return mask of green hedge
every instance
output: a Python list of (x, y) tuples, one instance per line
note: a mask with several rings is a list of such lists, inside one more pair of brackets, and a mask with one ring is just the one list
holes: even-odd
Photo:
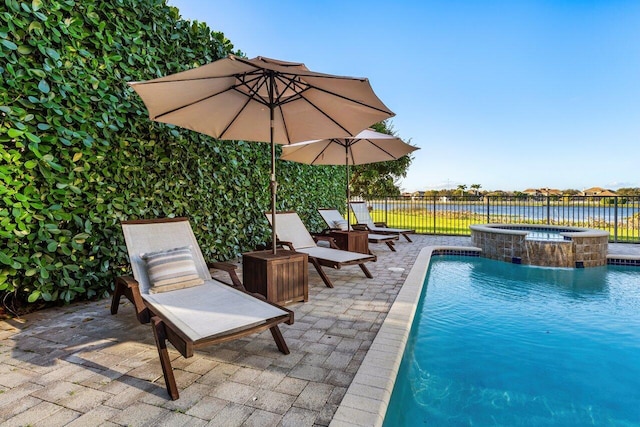
[[(144, 105), (126, 82), (150, 79), (208, 63), (233, 52), (233, 45), (220, 32), (213, 32), (205, 24), (182, 20), (177, 9), (166, 5), (165, 0), (35, 0), (28, 2), (4, 0), (0, 13), (0, 169), (0, 292), (20, 300), (69, 301), (106, 295), (110, 291), (113, 276), (127, 270), (127, 257), (119, 224), (122, 219), (179, 216), (189, 216), (205, 256), (220, 260), (229, 259), (271, 239), (264, 211), (269, 209), (270, 148), (268, 144), (217, 140), (185, 130), (149, 121)], [(296, 209), (313, 230), (321, 227), (314, 208), (322, 206), (339, 206), (344, 197), (344, 173), (341, 168), (308, 166), (278, 161), (279, 209)]]

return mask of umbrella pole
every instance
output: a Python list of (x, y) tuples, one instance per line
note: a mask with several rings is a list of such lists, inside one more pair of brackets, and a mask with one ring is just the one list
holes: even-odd
[(272, 252), (275, 256), (277, 254), (276, 233), (276, 199), (277, 187), (275, 165), (275, 154), (274, 131), (274, 108), (273, 99), (274, 81), (273, 72), (270, 75), (270, 83), (271, 89), (269, 93), (270, 99), (270, 131), (271, 153), (271, 204), (272, 226)]
[[(272, 251), (274, 255), (277, 253), (276, 236), (276, 200), (277, 184), (275, 176), (275, 145), (273, 141), (271, 143), (272, 166), (271, 169), (271, 201), (272, 223)], [(273, 127), (271, 127), (272, 138), (273, 136)]]
[(345, 154), (346, 176), (346, 186), (347, 200), (346, 204), (347, 216), (347, 229), (348, 233), (351, 229), (350, 216), (350, 204), (349, 206), (350, 199), (349, 176), (349, 170), (348, 151), (348, 147), (349, 146), (345, 145)]

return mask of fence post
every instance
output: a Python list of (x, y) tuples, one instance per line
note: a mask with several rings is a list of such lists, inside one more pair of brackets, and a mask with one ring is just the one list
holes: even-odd
[(436, 212), (436, 197), (438, 197), (434, 195), (433, 198), (433, 234), (436, 234), (436, 220), (437, 217)]
[(385, 223), (388, 224), (388, 206), (387, 204), (388, 200), (388, 196), (385, 196), (385, 205), (384, 203), (385, 209)]
[(487, 201), (486, 202), (486, 206), (487, 210), (486, 215), (487, 220), (486, 223), (489, 224), (490, 222), (490, 196), (486, 196)]
[(618, 237), (618, 197), (617, 195), (614, 199), (614, 243), (617, 243)]
[(547, 193), (547, 225), (551, 224), (550, 223), (550, 197)]

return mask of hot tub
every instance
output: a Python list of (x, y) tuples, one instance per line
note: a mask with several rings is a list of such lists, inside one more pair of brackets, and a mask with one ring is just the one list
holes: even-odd
[(608, 247), (609, 233), (605, 231), (585, 228), (574, 227), (530, 225), (526, 224), (480, 224), (470, 225), (472, 244), (482, 250), (481, 256), (502, 261), (525, 264), (554, 267), (592, 267), (606, 265)]

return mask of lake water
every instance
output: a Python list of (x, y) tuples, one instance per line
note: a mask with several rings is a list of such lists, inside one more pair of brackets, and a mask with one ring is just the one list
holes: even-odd
[[(489, 216), (510, 216), (538, 220), (549, 218), (555, 221), (572, 221), (581, 222), (590, 219), (613, 221), (616, 214), (616, 206), (609, 205), (587, 206), (571, 206), (567, 205), (561, 206), (531, 206), (498, 204), (491, 204), (488, 208)], [(413, 209), (423, 209), (427, 212), (433, 212), (434, 208), (438, 212), (450, 211), (455, 212), (470, 212), (482, 215), (487, 215), (487, 203), (468, 203), (462, 202), (442, 203), (422, 202), (418, 201), (408, 202), (385, 202), (374, 201), (369, 204), (376, 210)], [(636, 207), (623, 205), (618, 207), (618, 221), (623, 220), (639, 213), (640, 209)]]

